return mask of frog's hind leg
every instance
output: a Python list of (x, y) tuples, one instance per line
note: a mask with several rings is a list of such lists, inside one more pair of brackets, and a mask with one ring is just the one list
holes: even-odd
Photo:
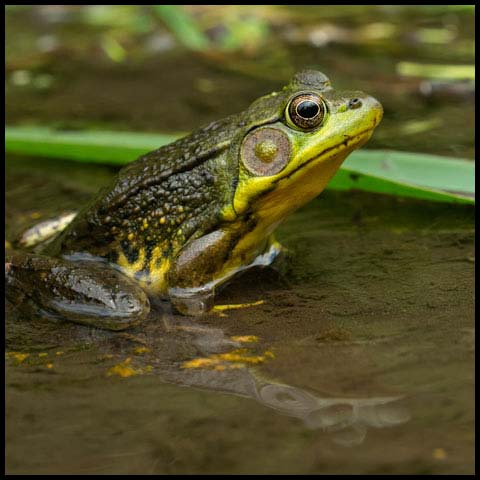
[(76, 262), (34, 254), (17, 253), (7, 257), (5, 265), (6, 297), (18, 310), (26, 314), (65, 320), (110, 330), (123, 330), (139, 323), (148, 315), (150, 308), (148, 297), (138, 284), (105, 263), (94, 261), (80, 261)]

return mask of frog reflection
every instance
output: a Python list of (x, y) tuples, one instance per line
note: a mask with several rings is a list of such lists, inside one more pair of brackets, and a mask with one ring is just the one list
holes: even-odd
[(259, 402), (284, 414), (302, 419), (305, 426), (311, 429), (320, 429), (324, 431), (334, 433), (334, 443), (346, 446), (352, 446), (360, 444), (364, 441), (368, 428), (380, 428), (391, 427), (402, 424), (408, 421), (410, 417), (404, 408), (395, 403), (403, 398), (403, 396), (382, 396), (366, 398), (324, 398), (290, 385), (274, 384), (267, 384), (258, 389), (256, 398)]
[(281, 414), (299, 418), (307, 428), (331, 433), (334, 442), (343, 446), (354, 446), (363, 443), (369, 428), (386, 428), (403, 424), (410, 419), (410, 415), (400, 403), (404, 395), (388, 396), (376, 395), (360, 398), (332, 395), (310, 391), (270, 379), (260, 373), (260, 365), (269, 361), (275, 361), (273, 353), (269, 350), (262, 350), (256, 343), (252, 342), (253, 336), (235, 337), (228, 337), (222, 329), (205, 326), (184, 318), (164, 313), (163, 322), (167, 331), (172, 334), (182, 332), (182, 342), (185, 342), (185, 334), (198, 353), (196, 357), (187, 361), (173, 362), (167, 367), (162, 369), (161, 376), (167, 381), (185, 386), (198, 387), (251, 398)]

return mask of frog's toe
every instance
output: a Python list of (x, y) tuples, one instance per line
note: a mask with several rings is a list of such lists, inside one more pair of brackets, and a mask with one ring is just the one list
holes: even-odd
[(142, 289), (138, 288), (133, 292), (123, 292), (112, 295), (113, 305), (113, 309), (108, 305), (103, 319), (99, 316), (102, 328), (107, 328), (111, 330), (123, 330), (139, 324), (146, 318), (150, 310), (150, 305), (148, 297)]
[(150, 310), (150, 305), (147, 295), (140, 289), (134, 292), (110, 292), (110, 295), (105, 295), (105, 289), (99, 289), (87, 296), (82, 296), (77, 300), (72, 300), (68, 297), (51, 301), (50, 310), (55, 316), (62, 317), (71, 321), (104, 329), (119, 331), (135, 326), (142, 322), (148, 314)]

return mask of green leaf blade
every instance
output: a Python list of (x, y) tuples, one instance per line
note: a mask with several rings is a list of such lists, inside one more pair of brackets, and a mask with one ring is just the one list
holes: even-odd
[[(474, 161), (419, 153), (378, 150), (360, 150), (352, 153), (327, 187), (338, 190), (361, 190), (378, 193), (435, 201), (455, 203), (474, 204), (475, 186), (475, 166)], [(131, 132), (93, 131), (60, 131), (48, 128), (30, 127), (13, 127), (5, 126), (5, 149), (7, 153), (76, 160), (90, 163), (94, 162), (115, 165), (123, 165), (135, 160), (139, 156), (168, 144), (185, 135), (185, 133), (167, 134), (155, 134)]]

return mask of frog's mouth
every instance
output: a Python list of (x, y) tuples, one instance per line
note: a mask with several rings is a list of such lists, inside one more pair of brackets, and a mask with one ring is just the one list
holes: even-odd
[(344, 153), (345, 155), (342, 160), (343, 161), (350, 152), (360, 147), (368, 141), (372, 135), (376, 125), (362, 131), (354, 136), (344, 135), (345, 139), (342, 142), (327, 148), (314, 156), (306, 160), (293, 170), (286, 175), (278, 178), (272, 181), (272, 184), (277, 184), (292, 178), (297, 172), (302, 171), (306, 168), (309, 169), (308, 165), (316, 163), (320, 163), (324, 160), (328, 160)]
[(368, 128), (355, 135), (346, 137), (342, 142), (327, 148), (301, 163), (297, 168), (278, 178), (272, 179), (270, 188), (257, 198), (254, 209), (254, 213), (260, 223), (264, 224), (267, 234), (290, 214), (319, 195), (325, 188), (337, 171), (347, 156), (366, 142), (372, 135), (374, 128)]

